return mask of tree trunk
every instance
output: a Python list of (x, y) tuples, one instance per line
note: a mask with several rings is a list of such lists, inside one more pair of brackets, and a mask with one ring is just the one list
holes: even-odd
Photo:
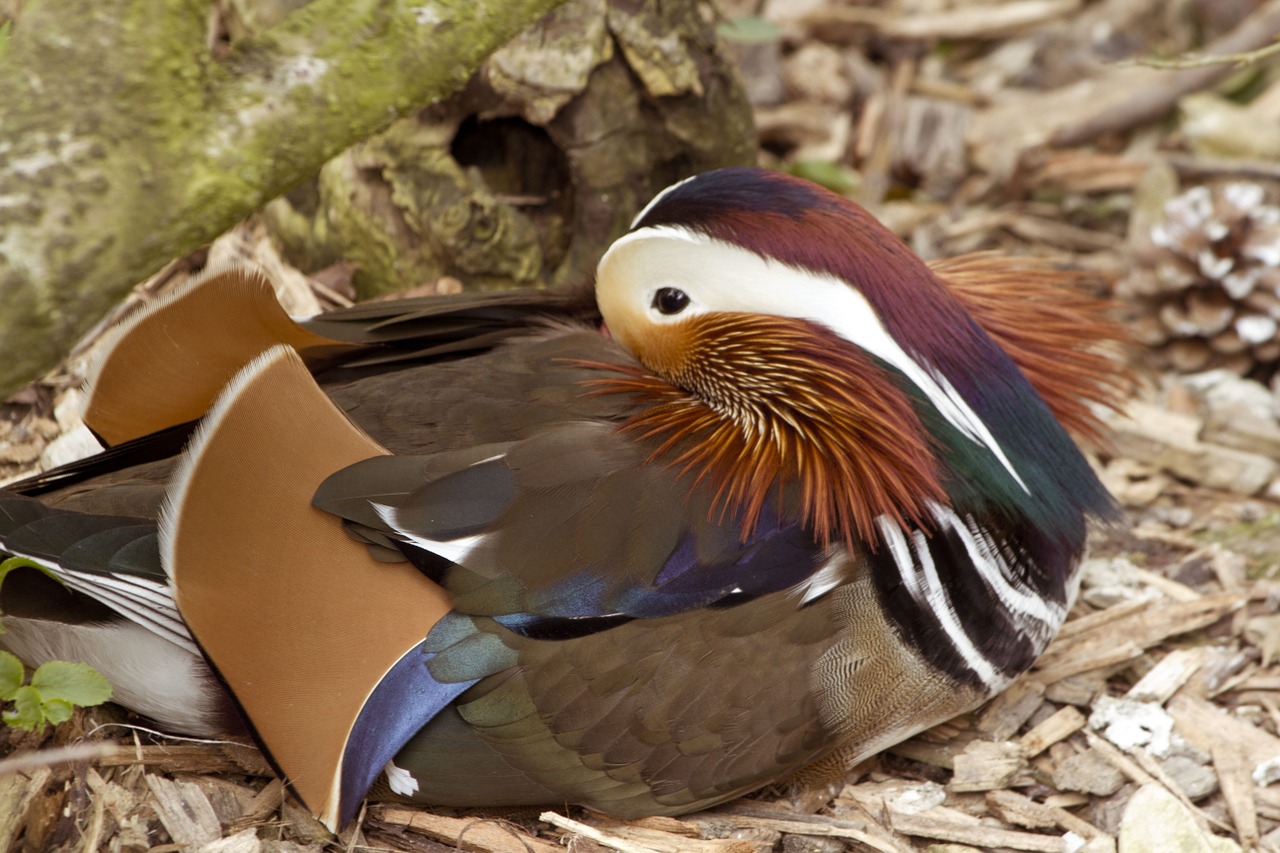
[(361, 298), (457, 279), (470, 289), (561, 284), (589, 279), (606, 247), (628, 228), (634, 214), (665, 186), (697, 172), (756, 160), (751, 110), (736, 73), (700, 3), (623, 0), (570, 0), (497, 50), (463, 89), (327, 162), (316, 181), (269, 203), (263, 216), (290, 262), (309, 272), (342, 260), (355, 265), (354, 285)]

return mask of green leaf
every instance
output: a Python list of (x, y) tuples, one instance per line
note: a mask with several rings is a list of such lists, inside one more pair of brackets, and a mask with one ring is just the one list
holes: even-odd
[(62, 584), (62, 580), (52, 571), (43, 565), (29, 558), (15, 556), (0, 561), (0, 585), (9, 572), (19, 568), (33, 568)]
[(50, 661), (40, 666), (32, 676), (31, 686), (37, 690), (43, 702), (62, 701), (84, 707), (101, 704), (111, 698), (112, 688), (106, 678), (86, 664), (61, 661)]
[(780, 37), (780, 31), (776, 25), (764, 18), (756, 16), (749, 16), (721, 22), (717, 27), (717, 34), (725, 40), (745, 44), (756, 44), (777, 41)]
[(23, 686), (18, 689), (14, 698), (15, 708), (10, 711), (5, 711), (0, 717), (8, 725), (28, 731), (35, 731), (43, 727), (45, 721), (45, 717), (39, 693), (33, 688), (29, 686)]
[(0, 651), (0, 700), (11, 701), (15, 696), (17, 691), (23, 684), (25, 677), (23, 665), (17, 657), (8, 652)]
[(49, 722), (55, 725), (65, 722), (71, 718), (76, 707), (71, 703), (57, 699), (42, 701), (42, 709), (45, 716)]

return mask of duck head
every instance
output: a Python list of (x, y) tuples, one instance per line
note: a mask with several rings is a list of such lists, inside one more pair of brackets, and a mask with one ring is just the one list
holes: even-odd
[(820, 539), (875, 542), (880, 518), (902, 525), (927, 526), (930, 504), (950, 504), (1070, 527), (1069, 538), (1079, 539), (1082, 513), (1108, 505), (1108, 499), (1070, 439), (1018, 366), (967, 310), (960, 294), (859, 205), (806, 181), (757, 168), (729, 168), (699, 175), (663, 191), (637, 216), (630, 231), (614, 243), (598, 264), (596, 298), (610, 333), (653, 375), (646, 391), (663, 399), (629, 426), (661, 441), (661, 451), (695, 476), (721, 482), (721, 506), (743, 509), (750, 524), (772, 485), (791, 480), (800, 486), (806, 518)]

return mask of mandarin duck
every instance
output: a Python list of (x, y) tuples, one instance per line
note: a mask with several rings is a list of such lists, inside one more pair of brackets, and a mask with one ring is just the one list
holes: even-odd
[(208, 271), (115, 330), (90, 380), (83, 419), (107, 449), (0, 492), (0, 550), (40, 564), (4, 580), (2, 643), (32, 666), (52, 658), (88, 662), (112, 681), (117, 701), (176, 733), (250, 732), (291, 790), (331, 828), (345, 824), (371, 792), (455, 807), (574, 803), (621, 817), (679, 814), (719, 803), (817, 764), (843, 767), (989, 699), (1030, 666), (1065, 619), (1091, 520), (1109, 518), (1113, 503), (1067, 432), (1097, 432), (1092, 405), (1114, 397), (1116, 369), (1093, 345), (1113, 333), (1094, 302), (1046, 265), (979, 255), (927, 265), (856, 204), (801, 180), (763, 170), (734, 167), (693, 177), (660, 193), (600, 260), (592, 294), (521, 292), (370, 303), (297, 322), (283, 312), (261, 274), (233, 267)]

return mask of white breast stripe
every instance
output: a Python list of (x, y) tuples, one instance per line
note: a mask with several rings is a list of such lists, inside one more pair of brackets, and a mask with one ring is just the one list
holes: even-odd
[(886, 516), (881, 516), (876, 519), (883, 540), (887, 545), (904, 583), (913, 599), (923, 606), (928, 606), (928, 600), (920, 585), (908, 544), (900, 527)]
[(962, 541), (970, 560), (986, 584), (1009, 610), (1038, 621), (1051, 630), (1059, 626), (1065, 616), (1064, 608), (1014, 584), (1008, 564), (998, 550), (987, 532), (975, 524), (971, 517), (963, 522), (951, 508), (930, 502), (930, 509), (940, 525), (951, 527)]
[(381, 504), (373, 503), (371, 505), (382, 520), (394, 530), (403, 539), (459, 565), (466, 565), (467, 559), (475, 550), (482, 543), (489, 537), (485, 534), (476, 534), (449, 540), (434, 540), (408, 530), (399, 522), (397, 508)]
[(932, 609), (956, 649), (969, 667), (991, 688), (997, 689), (1008, 683), (1009, 679), (998, 674), (988, 661), (974, 645), (960, 623), (951, 601), (940, 580), (926, 538), (922, 532), (915, 530), (912, 535), (915, 546), (915, 551), (925, 578), (929, 600), (933, 605)]
[(888, 546), (905, 586), (914, 600), (934, 615), (956, 651), (979, 678), (994, 690), (1008, 683), (1009, 679), (998, 674), (989, 662), (973, 644), (960, 623), (950, 599), (940, 581), (924, 534), (917, 530), (912, 532), (912, 545), (909, 544), (901, 528), (884, 515), (876, 519), (883, 539)]

